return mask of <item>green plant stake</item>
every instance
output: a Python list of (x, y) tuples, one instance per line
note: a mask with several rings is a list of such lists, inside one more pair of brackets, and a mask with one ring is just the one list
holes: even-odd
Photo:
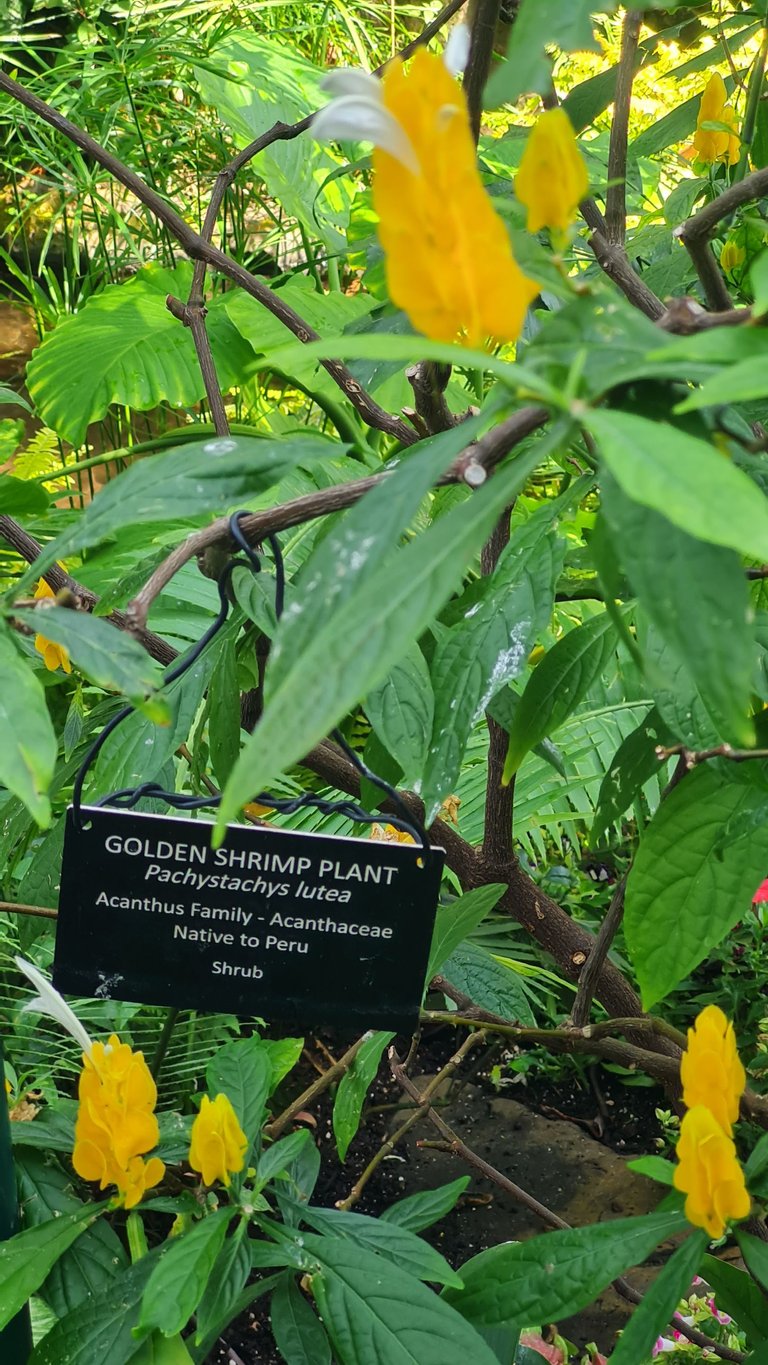
[[(0, 1243), (11, 1238), (19, 1229), (19, 1216), (14, 1166), (12, 1154), (10, 1126), (6, 1101), (2, 1043), (0, 1040)], [(31, 1352), (32, 1344), (29, 1311), (26, 1306), (0, 1333), (0, 1359), (7, 1365), (25, 1365)]]

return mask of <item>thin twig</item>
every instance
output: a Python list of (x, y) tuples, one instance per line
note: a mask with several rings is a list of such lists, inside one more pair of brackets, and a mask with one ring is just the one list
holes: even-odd
[(709, 760), (719, 758), (738, 763), (754, 760), (763, 760), (768, 759), (768, 749), (736, 749), (725, 743), (718, 746), (702, 750), (692, 750), (681, 744), (670, 746), (656, 746), (656, 756), (662, 761), (678, 755), (684, 760), (685, 766), (689, 769)]
[(54, 920), (58, 919), (58, 911), (51, 908), (32, 905), (21, 903), (12, 903), (4, 901), (0, 901), (0, 912), (25, 916), (36, 917)]
[(330, 1067), (308, 1087), (271, 1122), (266, 1127), (264, 1131), (273, 1140), (280, 1136), (295, 1115), (312, 1103), (348, 1071), (361, 1047), (372, 1036), (370, 1030), (358, 1038), (334, 1065)]
[[(422, 1110), (429, 1105), (430, 1101), (435, 1094), (456, 1071), (472, 1048), (484, 1040), (484, 1033), (478, 1032), (469, 1035), (440, 1071), (427, 1085), (419, 1098), (419, 1108), (412, 1110), (396, 1131), (381, 1144), (344, 1200), (337, 1202), (336, 1207), (347, 1212), (359, 1201), (368, 1182), (386, 1156), (392, 1152), (397, 1144), (420, 1119)], [(390, 1049), (390, 1059), (394, 1054), (394, 1049)]]
[(471, 31), (470, 55), (464, 77), (464, 88), (467, 99), (473, 136), (477, 143), (480, 134), (483, 106), (483, 96), (491, 65), (496, 28), (501, 8), (501, 0), (475, 0)]
[(588, 956), (581, 973), (577, 992), (570, 1014), (570, 1022), (573, 1027), (581, 1029), (588, 1023), (594, 994), (605, 961), (616, 933), (623, 917), (626, 878), (622, 878), (616, 887), (607, 911), (596, 937), (594, 947)]
[[(482, 853), (489, 869), (497, 867), (499, 877), (503, 878), (513, 858), (513, 838), (514, 780), (505, 785), (503, 779), (508, 743), (508, 733), (486, 711), (486, 722), (489, 739)], [(510, 538), (510, 519), (512, 508), (508, 507), (503, 513), (481, 553), (481, 574), (490, 578)]]
[(733, 304), (709, 243), (720, 222), (730, 217), (742, 204), (759, 199), (768, 193), (768, 167), (756, 171), (733, 184), (714, 200), (700, 209), (675, 231), (687, 250), (696, 269), (710, 308), (717, 310), (729, 310)]
[(629, 117), (639, 37), (642, 20), (642, 12), (630, 9), (626, 12), (623, 23), (621, 51), (617, 74), (609, 147), (605, 217), (608, 242), (623, 247), (626, 227), (626, 181)]

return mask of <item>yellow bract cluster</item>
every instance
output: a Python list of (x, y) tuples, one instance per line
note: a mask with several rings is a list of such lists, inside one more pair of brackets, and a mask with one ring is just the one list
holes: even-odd
[(231, 1103), (225, 1094), (219, 1093), (212, 1102), (207, 1095), (203, 1096), (200, 1109), (192, 1127), (189, 1161), (191, 1168), (202, 1174), (205, 1185), (210, 1185), (219, 1179), (225, 1186), (229, 1186), (231, 1174), (238, 1173), (243, 1169), (248, 1143)]
[(707, 1006), (698, 1016), (693, 1028), (688, 1030), (688, 1047), (681, 1061), (682, 1096), (688, 1109), (682, 1121), (677, 1150), (679, 1161), (674, 1178), (675, 1187), (686, 1194), (685, 1214), (691, 1224), (705, 1229), (713, 1239), (721, 1237), (729, 1220), (746, 1218), (749, 1213), (750, 1200), (731, 1133), (739, 1111), (739, 1102), (746, 1083), (746, 1074), (738, 1056), (733, 1027), (717, 1006)]
[[(719, 72), (713, 72), (702, 95), (693, 143), (700, 160), (711, 164), (722, 161), (732, 166), (738, 159), (740, 152), (740, 138), (736, 130), (736, 115), (734, 109), (727, 101), (727, 93), (724, 81)], [(717, 123), (727, 126), (722, 129), (710, 129), (702, 126), (706, 123)]]
[(112, 1035), (107, 1044), (94, 1043), (90, 1054), (84, 1054), (84, 1064), (79, 1083), (79, 1105), (72, 1162), (76, 1171), (85, 1180), (98, 1181), (102, 1190), (115, 1184), (124, 1208), (131, 1209), (142, 1199), (147, 1189), (157, 1184), (165, 1173), (164, 1163), (156, 1156), (145, 1162), (142, 1157), (157, 1145), (159, 1134), (154, 1110), (157, 1100), (156, 1086), (142, 1054)]
[(529, 136), (515, 183), (516, 197), (528, 208), (527, 229), (532, 233), (547, 227), (557, 242), (563, 242), (576, 216), (580, 202), (587, 196), (589, 187), (586, 166), (575, 138), (571, 122), (564, 110), (557, 108), (545, 112), (539, 119)]
[(379, 146), (374, 150), (374, 206), (380, 220), (380, 237), (385, 254), (389, 295), (426, 337), (452, 343), (459, 335), (470, 346), (483, 345), (489, 336), (499, 341), (516, 339), (538, 287), (517, 266), (505, 225), (494, 209), (480, 178), (465, 96), (439, 56), (420, 49), (407, 70), (399, 60), (391, 64), (383, 78), (382, 102), (407, 136), (419, 167), (412, 170)]
[[(55, 671), (60, 667), (67, 673), (71, 673), (71, 665), (68, 652), (65, 648), (49, 640), (41, 634), (35, 635), (34, 648), (42, 655), (46, 668), (50, 671)], [(54, 592), (45, 579), (40, 578), (34, 596), (36, 600), (56, 597)]]

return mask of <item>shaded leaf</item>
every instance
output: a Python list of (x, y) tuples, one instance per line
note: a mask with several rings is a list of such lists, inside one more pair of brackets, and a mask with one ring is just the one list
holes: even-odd
[(344, 1162), (350, 1144), (358, 1129), (364, 1100), (377, 1072), (383, 1052), (396, 1035), (379, 1031), (371, 1034), (362, 1045), (353, 1060), (352, 1064), (342, 1077), (335, 1098), (333, 1112), (333, 1128), (339, 1159)]
[(38, 678), (22, 659), (5, 624), (0, 621), (0, 674), (3, 684), (0, 694), (0, 783), (19, 798), (39, 825), (46, 826), (50, 820), (50, 804), (46, 794), (53, 775), (57, 749), (56, 739), (46, 703), (44, 690)]

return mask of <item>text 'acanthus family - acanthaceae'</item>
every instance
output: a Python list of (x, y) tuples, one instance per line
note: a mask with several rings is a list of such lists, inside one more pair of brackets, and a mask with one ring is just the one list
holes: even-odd
[(83, 1048), (83, 1064), (78, 1087), (79, 1100), (72, 1161), (75, 1171), (85, 1180), (97, 1182), (102, 1190), (114, 1185), (118, 1192), (116, 1202), (128, 1209), (139, 1203), (148, 1189), (158, 1184), (165, 1172), (164, 1163), (157, 1157), (144, 1158), (157, 1144), (160, 1136), (154, 1111), (157, 1101), (156, 1086), (142, 1053), (134, 1051), (113, 1033), (106, 1044), (92, 1041), (84, 1027), (58, 992), (35, 966), (18, 957), (16, 964), (40, 993), (23, 1007), (54, 1017)]
[(538, 285), (524, 274), (516, 262), (505, 226), (496, 212), (480, 178), (465, 95), (454, 77), (466, 62), (467, 31), (459, 27), (452, 35), (443, 58), (419, 48), (408, 67), (399, 58), (390, 63), (381, 80), (359, 70), (337, 70), (324, 81), (335, 97), (314, 119), (313, 132), (318, 139), (365, 140), (373, 142), (373, 199), (385, 256), (389, 296), (427, 338), (448, 343), (460, 339), (470, 346), (482, 346), (487, 340), (514, 341), (519, 336), (527, 309), (538, 292)]
[(722, 1237), (729, 1221), (747, 1218), (750, 1210), (750, 1199), (732, 1137), (733, 1125), (738, 1116), (740, 1100), (746, 1084), (746, 1074), (739, 1059), (732, 1025), (717, 1006), (707, 1006), (698, 1016), (693, 1027), (688, 1032), (688, 1046), (680, 1064), (684, 1103), (687, 1108), (681, 1124), (680, 1137), (676, 1149), (679, 1161), (674, 1178), (675, 1187), (686, 1194), (685, 1213), (689, 1222), (706, 1230), (713, 1240)]

